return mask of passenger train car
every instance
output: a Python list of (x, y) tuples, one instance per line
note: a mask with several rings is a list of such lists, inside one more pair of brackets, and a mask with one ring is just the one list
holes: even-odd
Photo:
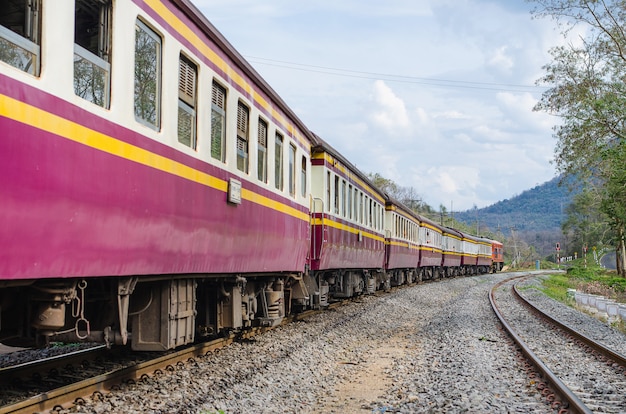
[(320, 138), (316, 136), (317, 144), (312, 147), (311, 230), (311, 245), (310, 268), (324, 290), (327, 284), (332, 297), (351, 297), (358, 293), (373, 292), (385, 281), (382, 273), (385, 255), (385, 236), (384, 225), (385, 195), (373, 186), (366, 177), (336, 151)]
[(428, 277), (485, 271), (497, 257), (481, 239), (445, 228), (415, 214), (379, 190), (345, 158), (310, 130), (189, 0), (0, 0), (0, 273), (0, 338), (101, 341), (149, 351), (175, 348), (202, 338), (280, 322), (287, 313), (326, 305), (335, 298), (348, 297)]

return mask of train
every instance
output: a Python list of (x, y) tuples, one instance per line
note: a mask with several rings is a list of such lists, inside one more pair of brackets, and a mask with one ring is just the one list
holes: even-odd
[(412, 211), (376, 187), (367, 176), (310, 129), (189, 0), (0, 0), (0, 340), (45, 344), (57, 341), (93, 341), (145, 351), (169, 350), (206, 338), (235, 334), (257, 326), (277, 326), (288, 314), (325, 307), (331, 302), (423, 280), (502, 270), (502, 243), (447, 228)]

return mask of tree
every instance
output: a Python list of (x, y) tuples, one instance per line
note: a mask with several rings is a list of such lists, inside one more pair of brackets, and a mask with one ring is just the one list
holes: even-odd
[(573, 201), (566, 208), (565, 212), (567, 217), (562, 224), (562, 228), (563, 232), (567, 237), (570, 252), (576, 251), (582, 252), (584, 247), (603, 246), (611, 242), (609, 233), (608, 220), (607, 216), (601, 211), (599, 191), (603, 189), (588, 185), (584, 190), (574, 196)]
[(399, 187), (393, 180), (385, 178), (378, 173), (371, 173), (367, 176), (377, 188), (392, 197), (397, 199), (397, 195)]
[(553, 61), (544, 67), (547, 74), (538, 81), (550, 85), (535, 108), (559, 116), (563, 122), (554, 128), (557, 143), (555, 151), (555, 162), (557, 170), (568, 175), (574, 175), (586, 185), (597, 185), (603, 190), (598, 192), (601, 209), (607, 215), (614, 234), (620, 275), (626, 277), (626, 249), (624, 244), (626, 217), (624, 210), (626, 175), (619, 172), (626, 160), (623, 149), (626, 131), (626, 0), (530, 0), (538, 5), (533, 12), (536, 16), (554, 18), (567, 36), (576, 25), (583, 25), (587, 32), (578, 45), (572, 44), (551, 49)]
[(625, 243), (626, 213), (626, 142), (622, 141), (618, 145), (603, 152), (603, 157), (607, 166), (606, 170), (608, 174), (605, 185), (605, 196), (602, 198), (600, 207), (601, 211), (609, 217), (613, 229), (615, 229), (614, 240), (618, 246), (616, 251), (617, 263), (617, 270), (620, 275), (626, 275), (626, 247)]

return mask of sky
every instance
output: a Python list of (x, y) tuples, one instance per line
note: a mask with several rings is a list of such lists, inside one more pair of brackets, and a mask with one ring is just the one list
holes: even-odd
[(485, 207), (501, 200), (508, 199), (555, 177), (553, 127), (559, 119), (532, 109), (547, 88), (535, 84), (544, 73), (542, 67), (551, 61), (549, 49), (564, 42), (554, 22), (548, 19), (534, 19), (530, 12), (532, 5), (522, 0), (327, 0), (304, 1), (284, 0), (193, 0), (195, 4), (237, 50), (242, 54), (310, 129), (325, 140), (365, 173), (377, 173), (404, 187), (413, 187), (425, 202), (437, 209), (441, 206), (456, 211)]

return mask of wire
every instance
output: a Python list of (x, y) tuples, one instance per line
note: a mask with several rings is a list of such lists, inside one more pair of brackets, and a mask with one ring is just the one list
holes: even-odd
[(505, 84), (481, 82), (427, 78), (401, 75), (359, 71), (320, 66), (303, 64), (251, 56), (245, 56), (252, 63), (303, 71), (355, 78), (384, 80), (394, 82), (429, 85), (436, 86), (497, 91), (532, 92), (542, 92), (548, 88), (530, 85)]

